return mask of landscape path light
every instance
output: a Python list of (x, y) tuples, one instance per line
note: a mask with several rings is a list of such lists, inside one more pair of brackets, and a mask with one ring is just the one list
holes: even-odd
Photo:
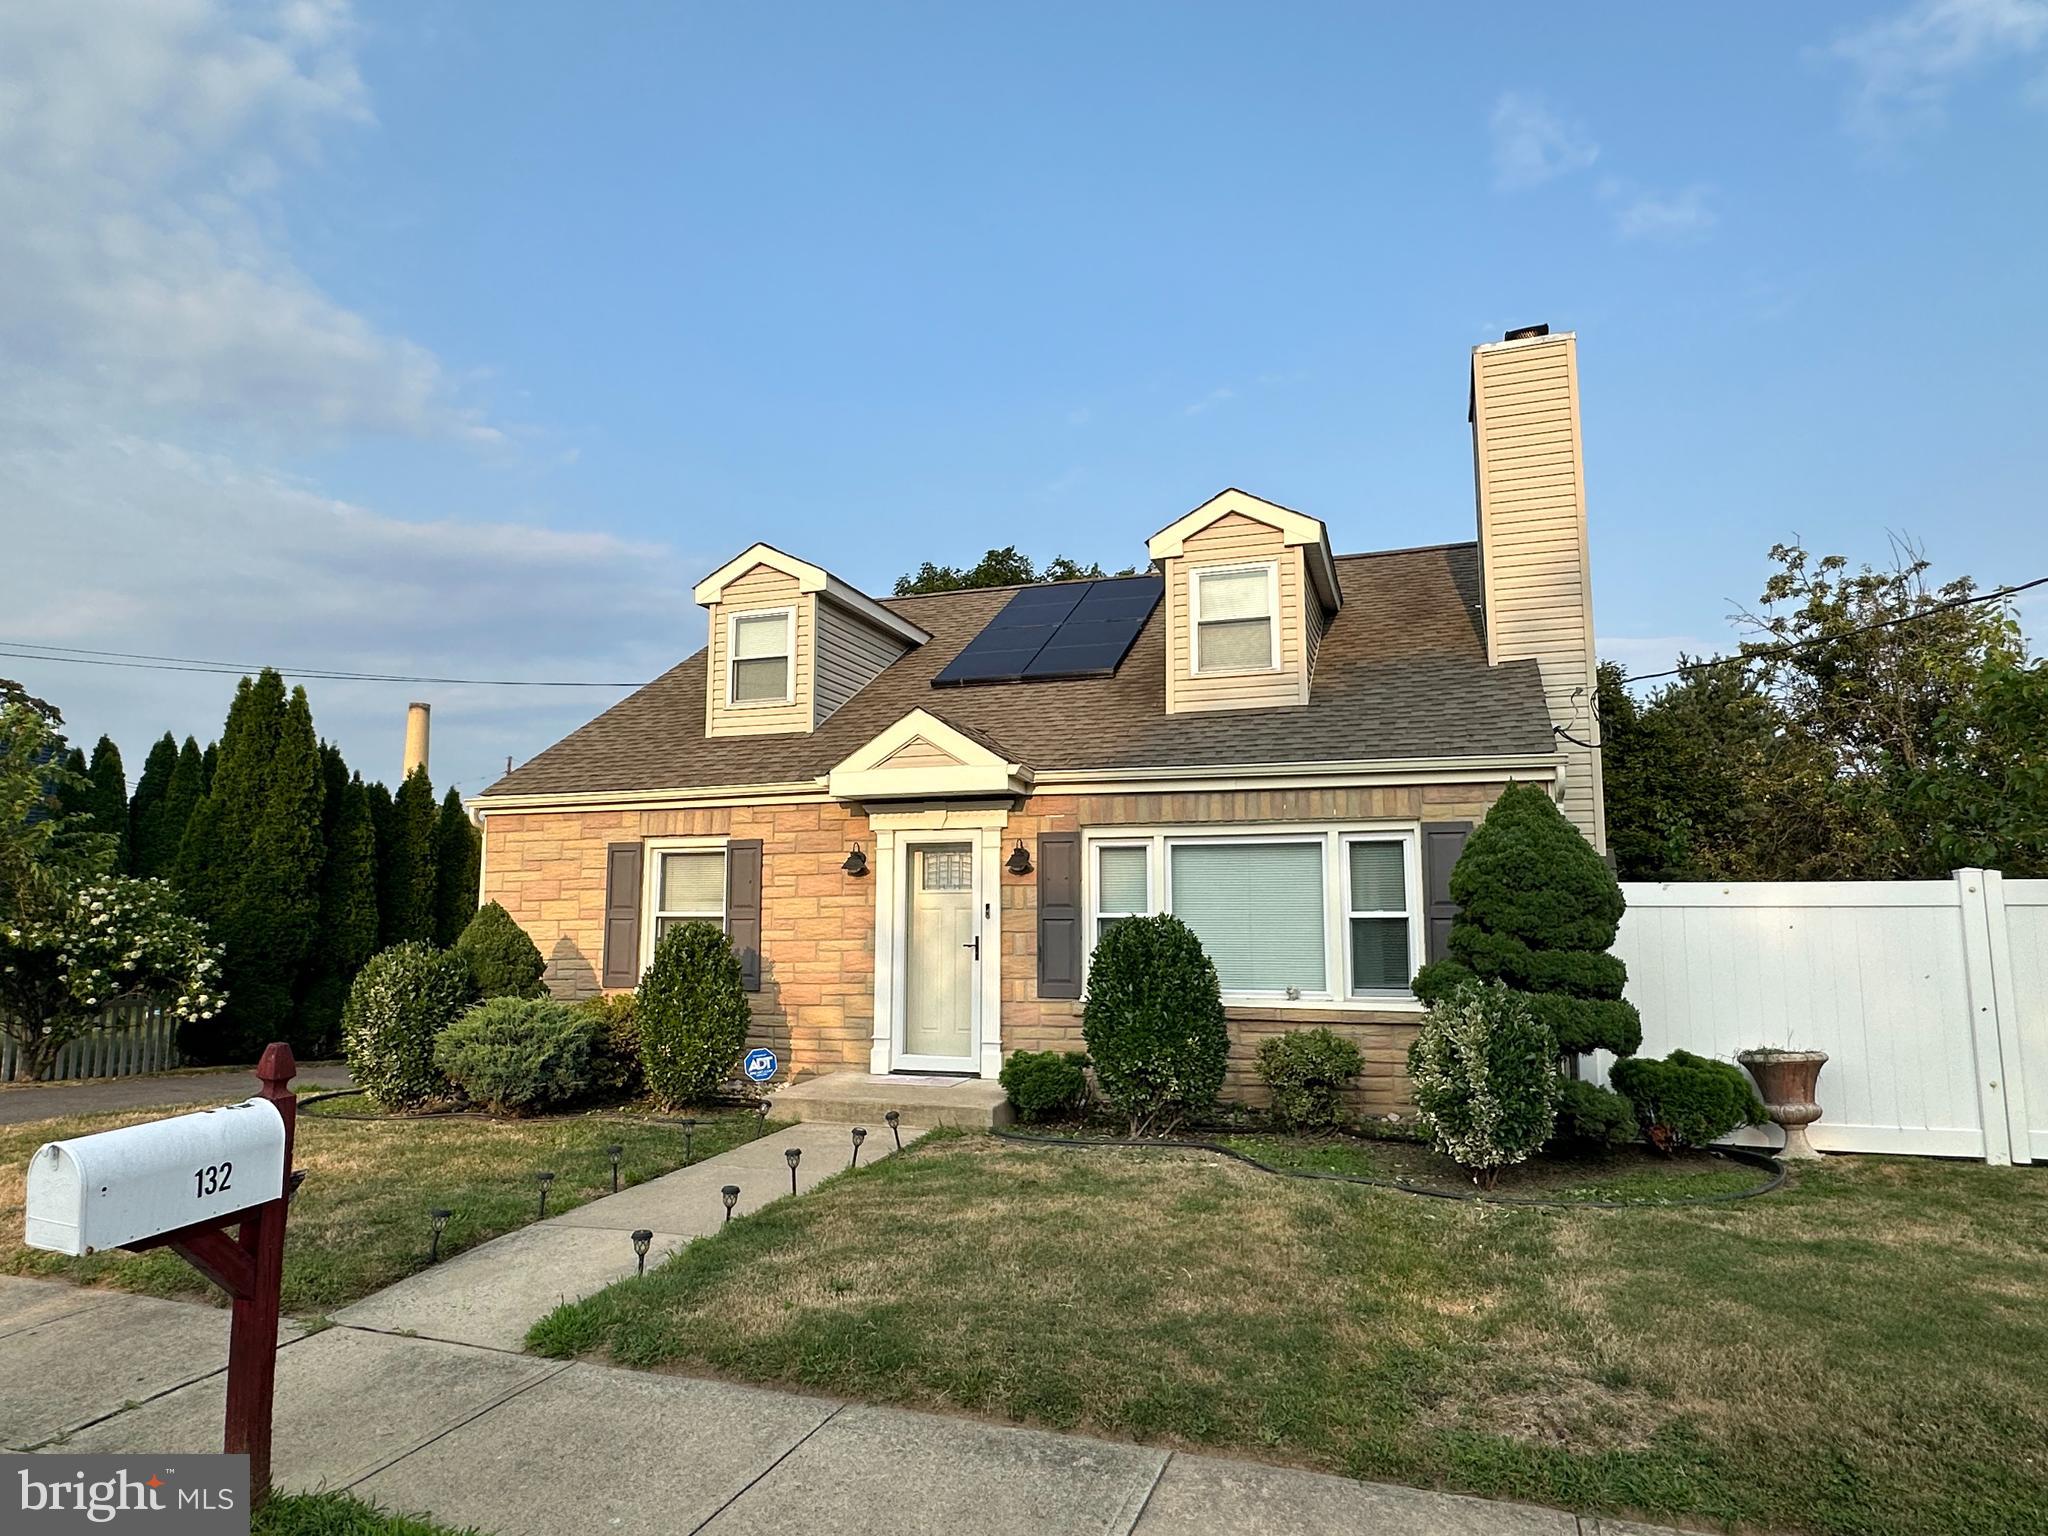
[(697, 1123), (694, 1117), (686, 1117), (680, 1121), (685, 1137), (685, 1149), (684, 1166), (688, 1167), (692, 1159), (692, 1152), (694, 1133)]
[(721, 1188), (721, 1196), (725, 1210), (725, 1220), (728, 1224), (740, 1194), (740, 1188), (736, 1185), (726, 1185)]
[(896, 1149), (900, 1151), (902, 1146), (900, 1131), (900, 1113), (894, 1109), (885, 1113), (884, 1119), (894, 1138)]
[(798, 1167), (802, 1153), (800, 1148), (793, 1147), (786, 1150), (784, 1154), (790, 1173), (792, 1194), (797, 1193), (798, 1179)]
[(860, 1149), (868, 1133), (864, 1127), (854, 1126), (851, 1131), (852, 1155), (849, 1168), (857, 1167)]
[(556, 1177), (556, 1172), (543, 1170), (537, 1174), (539, 1196), (537, 1220), (545, 1219), (549, 1190)]
[(452, 1211), (444, 1208), (436, 1208), (429, 1211), (431, 1235), (429, 1262), (430, 1266), (438, 1261), (438, 1249), (441, 1238), (452, 1215)]
[(607, 1147), (606, 1151), (609, 1157), (611, 1166), (611, 1192), (615, 1194), (619, 1192), (620, 1184), (620, 1161), (624, 1150), (622, 1145), (615, 1144)]
[(646, 1258), (654, 1235), (650, 1229), (637, 1229), (631, 1235), (632, 1246), (637, 1259), (636, 1274), (644, 1277)]

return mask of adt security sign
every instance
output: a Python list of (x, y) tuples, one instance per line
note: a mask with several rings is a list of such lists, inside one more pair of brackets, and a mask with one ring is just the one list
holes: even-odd
[(748, 1052), (743, 1061), (743, 1072), (752, 1082), (761, 1083), (769, 1081), (775, 1076), (779, 1065), (777, 1056), (769, 1049), (758, 1048)]

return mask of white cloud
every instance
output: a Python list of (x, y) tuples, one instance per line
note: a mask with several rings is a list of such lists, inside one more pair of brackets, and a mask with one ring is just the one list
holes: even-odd
[(1184, 407), (1184, 414), (1188, 416), (1196, 416), (1230, 400), (1235, 398), (1235, 391), (1227, 387), (1217, 387), (1201, 398)]
[(1711, 204), (1711, 188), (1697, 184), (1667, 194), (1616, 186), (1612, 190), (1615, 232), (1626, 240), (1681, 241), (1698, 238), (1712, 229), (1718, 218)]
[(2005, 61), (2031, 56), (2048, 46), (2048, 0), (1920, 0), (1905, 10), (1836, 37), (1824, 52), (1850, 69), (1854, 79), (1845, 109), (1852, 128), (1868, 137), (1882, 138), (1939, 124), (1950, 92), (1961, 79)]
[(1524, 190), (1591, 167), (1599, 157), (1599, 146), (1581, 125), (1566, 119), (1537, 97), (1509, 90), (1498, 98), (1491, 117), (1495, 185), (1504, 190)]

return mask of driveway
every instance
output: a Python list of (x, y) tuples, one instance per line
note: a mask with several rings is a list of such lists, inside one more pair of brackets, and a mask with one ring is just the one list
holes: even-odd
[[(255, 1094), (259, 1087), (251, 1067), (227, 1067), (120, 1078), (0, 1085), (0, 1126), (75, 1115), (165, 1106), (205, 1107), (239, 1101)], [(352, 1086), (347, 1067), (337, 1062), (303, 1064), (294, 1085), (300, 1095)]]

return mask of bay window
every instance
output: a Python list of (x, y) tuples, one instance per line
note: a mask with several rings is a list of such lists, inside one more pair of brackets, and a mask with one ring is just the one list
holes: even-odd
[(1216, 968), (1226, 1001), (1269, 1000), (1371, 1006), (1413, 1002), (1409, 987), (1421, 946), (1417, 837), (1412, 828), (1285, 827), (1236, 834), (1195, 827), (1090, 834), (1087, 869), (1089, 912), (1094, 941), (1131, 916), (1171, 911), (1194, 931)]

